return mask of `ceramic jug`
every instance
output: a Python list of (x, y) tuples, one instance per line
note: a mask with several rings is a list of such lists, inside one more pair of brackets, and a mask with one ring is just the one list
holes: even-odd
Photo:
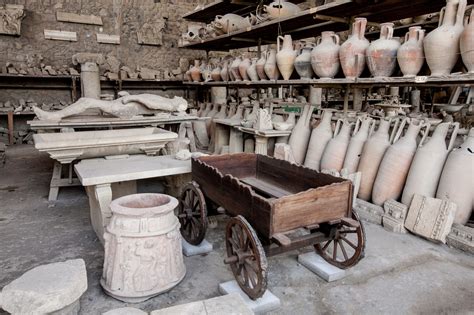
[(245, 57), (239, 65), (239, 73), (243, 80), (245, 81), (249, 81), (250, 79), (247, 73), (247, 69), (250, 67), (251, 63), (250, 59)]
[(394, 120), (395, 124), (391, 136), (389, 132), (391, 120), (381, 119), (379, 126), (375, 133), (366, 141), (363, 147), (357, 171), (362, 173), (360, 186), (358, 194), (358, 198), (369, 201), (371, 197), (374, 183), (380, 164), (387, 149), (391, 145), (392, 136), (394, 137), (397, 127), (403, 128), (406, 123), (404, 119), (399, 125), (399, 120)]
[(334, 137), (328, 142), (321, 159), (321, 163), (320, 164), (321, 170), (335, 170), (339, 172), (342, 168), (349, 143), (350, 139), (350, 135), (352, 128), (354, 124), (345, 119), (346, 120), (338, 120), (336, 126), (334, 133)]
[(311, 168), (315, 170), (320, 171), (320, 165), (321, 159), (328, 142), (330, 141), (333, 135), (331, 123), (331, 119), (333, 114), (332, 111), (326, 110), (323, 113), (322, 118), (318, 126), (312, 130), (304, 164), (307, 167)]
[(200, 62), (199, 60), (195, 60), (194, 62), (194, 66), (190, 69), (190, 73), (191, 77), (194, 82), (198, 82), (202, 81), (200, 66)]
[[(295, 60), (297, 55), (297, 51), (293, 49), (293, 45), (292, 40), (290, 35), (278, 36), (277, 41), (277, 52), (276, 59), (279, 71), (281, 74), (284, 80), (289, 80), (293, 72)], [(279, 43), (282, 41), (282, 44)]]
[(470, 17), (466, 19), (464, 30), (461, 35), (460, 42), (460, 50), (463, 62), (467, 69), (469, 73), (474, 73), (474, 7), (471, 11)]
[(406, 134), (400, 138), (402, 131), (401, 127), (394, 139), (394, 142), (387, 150), (382, 160), (374, 183), (372, 195), (372, 202), (377, 205), (382, 206), (385, 201), (389, 199), (397, 200), (400, 198), (417, 146), (417, 136), (421, 129), (425, 128), (424, 134), (421, 140), (420, 145), (424, 142), (429, 130), (430, 124), (422, 121), (417, 121), (413, 120), (409, 125)]
[(340, 67), (339, 57), (339, 53), (340, 47), (339, 42), (340, 40), (338, 35), (331, 31), (321, 32), (321, 37), (317, 41), (317, 46), (312, 50), (311, 55), (311, 64), (315, 74), (321, 78), (334, 78), (338, 72)]
[(267, 12), (270, 18), (271, 19), (284, 18), (289, 17), (301, 11), (301, 10), (297, 5), (287, 1), (283, 0), (276, 0), (268, 5), (264, 5), (263, 7), (265, 12)]
[(441, 10), (439, 20), (439, 27), (427, 34), (423, 42), (426, 61), (431, 71), (431, 76), (436, 76), (449, 75), (457, 61), (460, 50), (460, 38), (463, 31), (463, 22), (466, 5), (466, 0), (447, 0), (447, 5)]
[(340, 46), (339, 55), (340, 63), (345, 76), (347, 78), (353, 79), (361, 75), (365, 67), (365, 52), (371, 43), (364, 37), (367, 22), (366, 18), (356, 18), (352, 28), (352, 33), (346, 41)]
[(380, 38), (372, 42), (366, 50), (366, 59), (368, 67), (373, 77), (377, 78), (386, 77), (390, 77), (393, 73), (395, 69), (397, 60), (397, 52), (400, 46), (400, 42), (398, 38), (393, 38), (393, 23), (382, 23), (381, 25)]
[(250, 21), (248, 17), (242, 17), (239, 15), (230, 13), (223, 15), (217, 15), (213, 24), (213, 27), (219, 31), (219, 33), (223, 34), (245, 29), (251, 26)]
[[(437, 126), (428, 142), (418, 148), (412, 162), (403, 192), (401, 202), (409, 206), (415, 194), (434, 198), (439, 181), (446, 159), (454, 144), (459, 127), (459, 123), (442, 123)], [(446, 137), (451, 126), (454, 126), (449, 144), (446, 147)]]
[(298, 121), (293, 129), (288, 143), (292, 150), (295, 160), (296, 164), (301, 164), (304, 162), (310, 136), (311, 132), (310, 127), (310, 123), (314, 107), (310, 105), (305, 105), (302, 113)]
[(229, 81), (229, 75), (228, 62), (224, 60), (220, 75), (223, 82), (224, 81)]
[(257, 59), (259, 58), (252, 58), (250, 65), (247, 69), (247, 75), (250, 81), (256, 82), (254, 81), (259, 81), (259, 79), (256, 67)]
[(294, 66), (296, 71), (302, 80), (303, 79), (311, 79), (313, 76), (313, 72), (311, 62), (311, 54), (313, 47), (311, 43), (305, 43), (307, 44), (303, 47), (302, 47), (299, 54), (296, 58), (294, 62)]
[(458, 206), (455, 214), (454, 223), (465, 225), (470, 218), (474, 205), (474, 128), (471, 128), (467, 138), (461, 146), (451, 151), (444, 166), (437, 191), (436, 197), (440, 199), (446, 199), (453, 202)]
[(260, 59), (257, 60), (256, 67), (257, 73), (260, 80), (267, 80), (267, 77), (265, 71), (266, 57), (266, 53), (262, 52), (261, 55)]
[(278, 80), (280, 74), (276, 61), (276, 53), (277, 55), (276, 49), (270, 49), (267, 56), (266, 61), (264, 68), (265, 73), (269, 80)]
[(212, 70), (210, 75), (212, 80), (215, 81), (221, 81), (221, 68), (218, 66), (216, 67)]
[(207, 82), (211, 80), (211, 72), (212, 70), (210, 66), (206, 61), (202, 61), (200, 68), (201, 72), (202, 79)]
[(349, 174), (357, 172), (357, 170), (364, 145), (366, 141), (375, 128), (375, 120), (369, 117), (362, 118), (362, 120), (358, 119), (356, 127), (354, 134), (350, 140), (349, 144), (344, 161), (343, 168), (347, 170)]
[(240, 58), (241, 57), (236, 57), (232, 63), (230, 67), (230, 70), (232, 74), (234, 81), (241, 81), (242, 79), (241, 74), (240, 76), (239, 66), (242, 61)]
[(421, 69), (424, 63), (424, 57), (423, 42), (425, 31), (418, 26), (414, 26), (409, 28), (409, 32), (407, 32), (405, 36), (405, 40), (404, 44), (399, 47), (397, 54), (397, 58), (401, 71), (405, 77), (413, 77), (417, 75)]

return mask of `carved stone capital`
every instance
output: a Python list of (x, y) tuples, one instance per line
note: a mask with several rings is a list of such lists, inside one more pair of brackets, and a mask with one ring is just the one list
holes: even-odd
[(19, 36), (21, 33), (21, 23), (22, 19), (26, 16), (24, 10), (24, 5), (19, 5), (7, 4), (4, 6), (0, 6), (0, 34), (13, 35)]
[(90, 62), (90, 63), (94, 63), (98, 65), (104, 64), (105, 63), (105, 59), (103, 55), (102, 54), (92, 53), (78, 53), (73, 55), (72, 60), (73, 64), (75, 65), (80, 64), (84, 64)]

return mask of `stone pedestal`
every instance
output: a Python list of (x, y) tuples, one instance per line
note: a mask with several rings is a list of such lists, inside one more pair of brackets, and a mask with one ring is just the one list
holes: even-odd
[(81, 85), (82, 97), (94, 98), (95, 99), (100, 99), (101, 92), (100, 83), (99, 65), (103, 64), (105, 60), (104, 59), (103, 55), (99, 54), (89, 53), (80, 53), (73, 55), (72, 59), (74, 65), (81, 64)]
[(258, 154), (267, 155), (268, 153), (268, 138), (255, 135), (255, 153)]
[(389, 231), (397, 233), (408, 233), (404, 226), (405, 221), (408, 209), (407, 206), (392, 199), (388, 199), (384, 204), (384, 210), (385, 212), (383, 216), (382, 221), (384, 228)]
[(104, 235), (105, 243), (105, 255), (103, 273), (100, 282), (105, 292), (113, 297), (126, 302), (137, 303), (148, 299), (170, 289), (179, 283), (184, 277), (186, 272), (182, 254), (181, 239), (178, 220), (173, 213), (179, 202), (171, 196), (160, 194), (134, 194), (114, 200), (110, 205), (112, 217)]
[(243, 133), (239, 130), (231, 127), (230, 131), (229, 144), (229, 152), (232, 153), (240, 153), (244, 151)]

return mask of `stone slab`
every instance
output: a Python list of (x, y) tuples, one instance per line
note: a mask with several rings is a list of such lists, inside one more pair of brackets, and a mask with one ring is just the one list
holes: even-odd
[(118, 35), (114, 35), (97, 33), (97, 42), (99, 43), (110, 44), (114, 44), (119, 45), (120, 43), (120, 36)]
[(57, 12), (56, 15), (57, 21), (64, 22), (83, 24), (96, 25), (103, 25), (102, 19), (100, 16), (90, 15), (84, 15), (72, 13), (64, 12)]
[(189, 244), (186, 240), (182, 239), (183, 254), (188, 257), (198, 255), (206, 254), (212, 251), (214, 246), (205, 239), (198, 245), (196, 246)]
[(225, 283), (220, 283), (218, 287), (220, 293), (225, 294), (238, 293), (243, 299), (245, 303), (253, 312), (257, 314), (261, 314), (269, 312), (278, 309), (281, 305), (280, 299), (267, 289), (262, 297), (256, 300), (255, 301), (249, 298), (245, 292), (243, 292), (235, 280), (224, 282)]
[(110, 310), (104, 313), (101, 314), (103, 315), (147, 315), (148, 313), (139, 309), (131, 307), (122, 307), (124, 308), (119, 308)]
[(338, 268), (332, 265), (327, 262), (320, 256), (313, 252), (310, 252), (298, 255), (298, 262), (300, 263), (311, 271), (319, 276), (326, 281), (330, 282), (342, 279), (346, 276), (346, 271)]
[(57, 40), (64, 41), (77, 41), (77, 33), (75, 32), (64, 31), (56, 30), (49, 30), (45, 29), (44, 32), (45, 39)]

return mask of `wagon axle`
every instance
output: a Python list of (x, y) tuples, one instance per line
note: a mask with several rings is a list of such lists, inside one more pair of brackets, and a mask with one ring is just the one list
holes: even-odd
[(224, 263), (227, 264), (237, 263), (240, 264), (244, 264), (246, 259), (253, 256), (253, 254), (242, 250), (238, 250), (234, 253), (237, 254), (232, 256), (224, 258)]

